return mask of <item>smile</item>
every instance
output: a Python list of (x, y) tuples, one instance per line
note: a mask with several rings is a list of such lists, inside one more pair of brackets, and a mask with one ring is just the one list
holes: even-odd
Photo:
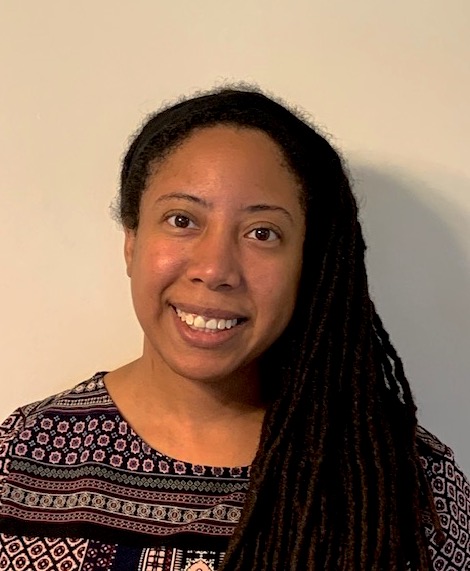
[(215, 332), (230, 329), (240, 323), (244, 319), (229, 319), (208, 317), (192, 313), (188, 313), (176, 308), (174, 308), (178, 317), (192, 329), (200, 331)]

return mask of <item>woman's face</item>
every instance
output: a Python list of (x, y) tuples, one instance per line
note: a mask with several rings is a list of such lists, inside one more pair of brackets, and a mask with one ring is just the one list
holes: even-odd
[(194, 380), (214, 380), (225, 379), (256, 364), (256, 360), (279, 336), (288, 324), (294, 308), (301, 269), (305, 221), (299, 199), (301, 191), (295, 178), (288, 169), (277, 145), (264, 132), (220, 125), (195, 131), (162, 162), (151, 176), (141, 201), (139, 226), (136, 231), (126, 230), (125, 253), (128, 273), (130, 277), (135, 311), (145, 334), (144, 358), (150, 358), (153, 368), (161, 375), (176, 374)]

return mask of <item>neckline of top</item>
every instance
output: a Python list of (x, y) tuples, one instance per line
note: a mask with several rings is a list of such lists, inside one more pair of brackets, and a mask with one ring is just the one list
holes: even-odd
[(144, 447), (157, 456), (173, 465), (181, 464), (193, 471), (195, 468), (199, 468), (205, 472), (209, 471), (215, 473), (220, 473), (229, 474), (229, 477), (233, 477), (237, 479), (249, 477), (251, 466), (216, 466), (205, 464), (197, 464), (175, 458), (164, 453), (153, 447), (149, 444), (136, 432), (132, 426), (122, 414), (109, 392), (104, 381), (107, 371), (99, 371), (94, 374), (94, 376), (83, 384), (96, 383), (97, 387), (102, 390), (108, 402), (114, 410), (114, 414), (119, 418), (119, 421), (125, 423), (131, 435), (140, 441)]

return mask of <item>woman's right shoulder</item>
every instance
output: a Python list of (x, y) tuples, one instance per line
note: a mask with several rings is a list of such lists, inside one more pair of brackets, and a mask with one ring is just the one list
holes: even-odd
[(35, 425), (39, 418), (51, 411), (55, 411), (59, 410), (65, 401), (72, 399), (74, 400), (85, 397), (102, 389), (103, 385), (102, 379), (106, 373), (102, 372), (98, 372), (85, 381), (83, 381), (73, 387), (43, 399), (21, 406), (12, 412), (4, 421), (0, 426), (0, 482), (8, 473), (8, 468), (11, 449), (19, 434), (27, 428), (30, 428)]

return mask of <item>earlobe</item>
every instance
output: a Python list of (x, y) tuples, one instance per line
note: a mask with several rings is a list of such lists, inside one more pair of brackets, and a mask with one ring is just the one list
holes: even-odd
[(125, 227), (124, 233), (125, 231), (124, 254), (126, 266), (126, 272), (129, 278), (131, 277), (132, 271), (132, 263), (134, 252), (134, 248), (136, 236), (136, 231)]

